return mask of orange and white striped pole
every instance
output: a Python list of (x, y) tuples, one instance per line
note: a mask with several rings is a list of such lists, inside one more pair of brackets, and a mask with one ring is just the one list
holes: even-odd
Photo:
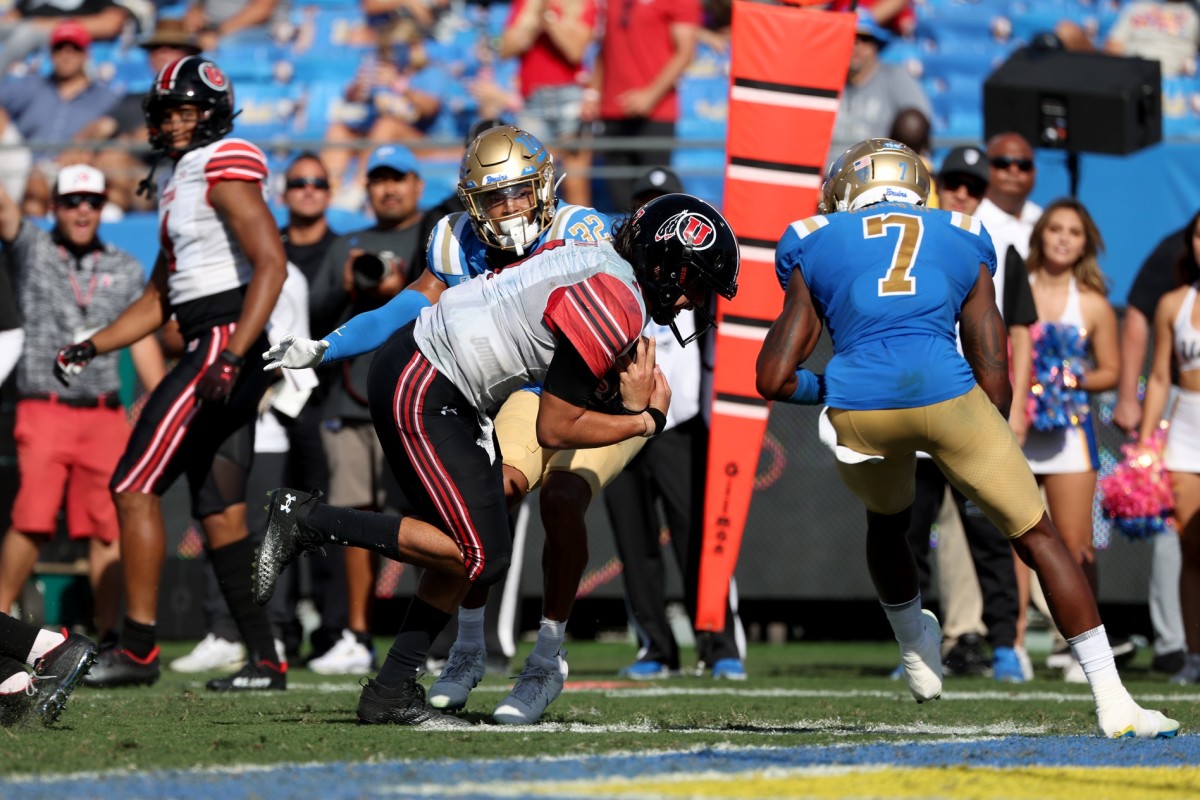
[[(719, 300), (713, 400), (696, 626), (699, 631), (722, 631), (729, 584), (735, 569), (745, 528), (762, 441), (766, 432), (769, 406), (755, 391), (755, 365), (766, 331), (782, 309), (782, 296), (774, 272), (774, 247), (789, 223), (815, 213), (826, 158), (856, 31), (855, 15), (734, 0), (724, 212), (740, 243), (742, 261), (738, 296), (732, 301)], [(799, 5), (815, 5), (822, 0), (788, 0)]]

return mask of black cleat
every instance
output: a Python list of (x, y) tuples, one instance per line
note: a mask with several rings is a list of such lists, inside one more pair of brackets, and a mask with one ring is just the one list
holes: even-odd
[(1182, 671), (1186, 664), (1186, 652), (1182, 650), (1177, 650), (1166, 653), (1156, 654), (1153, 658), (1150, 665), (1151, 671), (1170, 675), (1174, 675)]
[(984, 650), (982, 637), (974, 633), (968, 633), (959, 637), (954, 645), (946, 654), (943, 660), (944, 674), (956, 676), (982, 676), (987, 674), (992, 666), (992, 662)]
[(159, 649), (157, 645), (146, 658), (140, 659), (126, 649), (118, 647), (108, 648), (100, 651), (95, 663), (82, 681), (84, 686), (100, 688), (154, 684), (160, 677), (160, 668)]
[(252, 591), (254, 602), (261, 606), (268, 602), (273, 593), (278, 577), (284, 569), (302, 553), (312, 552), (321, 549), (322, 541), (321, 534), (304, 524), (308, 514), (322, 495), (320, 491), (311, 493), (285, 488), (270, 492), (266, 531), (261, 544), (256, 551), (252, 575)]
[(98, 645), (88, 637), (73, 633), (68, 635), (65, 641), (45, 654), (36, 661), (34, 668), (34, 685), (36, 689), (36, 712), (46, 726), (52, 725), (59, 718), (71, 693), (90, 671), (97, 659)]
[(469, 721), (445, 714), (427, 702), (425, 688), (412, 678), (404, 681), (396, 688), (386, 687), (369, 678), (364, 684), (357, 709), (357, 716), (360, 724), (392, 724), (432, 728), (443, 727), (463, 727), (473, 725)]
[(287, 666), (273, 661), (260, 660), (255, 663), (248, 663), (239, 671), (228, 677), (213, 679), (206, 683), (207, 690), (227, 692), (287, 690)]
[(1110, 645), (1112, 649), (1115, 663), (1119, 667), (1123, 667), (1132, 662), (1138, 652), (1145, 645), (1145, 640), (1138, 636), (1130, 637), (1110, 637)]

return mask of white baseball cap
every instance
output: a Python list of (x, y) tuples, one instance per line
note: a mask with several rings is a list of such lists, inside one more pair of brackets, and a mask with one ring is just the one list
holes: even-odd
[(106, 195), (106, 185), (103, 173), (93, 167), (86, 165), (78, 164), (65, 167), (59, 171), (56, 181), (55, 192), (56, 196), (72, 194), (89, 194)]

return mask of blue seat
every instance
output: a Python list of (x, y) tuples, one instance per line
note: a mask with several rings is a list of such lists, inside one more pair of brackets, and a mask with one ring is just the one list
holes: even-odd
[(253, 141), (261, 146), (265, 146), (274, 141), (286, 139), (293, 137), (299, 103), (292, 87), (269, 83), (247, 82), (237, 89), (237, 99), (240, 113), (235, 120), (234, 135)]

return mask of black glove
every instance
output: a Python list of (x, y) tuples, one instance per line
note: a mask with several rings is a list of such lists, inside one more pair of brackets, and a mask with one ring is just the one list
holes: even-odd
[(69, 386), (69, 379), (82, 371), (97, 354), (95, 346), (90, 339), (83, 342), (71, 344), (63, 347), (57, 351), (54, 366), (54, 375), (65, 386)]
[(207, 368), (200, 378), (195, 389), (196, 396), (202, 401), (213, 402), (227, 402), (239, 375), (244, 358), (224, 349), (215, 362)]

